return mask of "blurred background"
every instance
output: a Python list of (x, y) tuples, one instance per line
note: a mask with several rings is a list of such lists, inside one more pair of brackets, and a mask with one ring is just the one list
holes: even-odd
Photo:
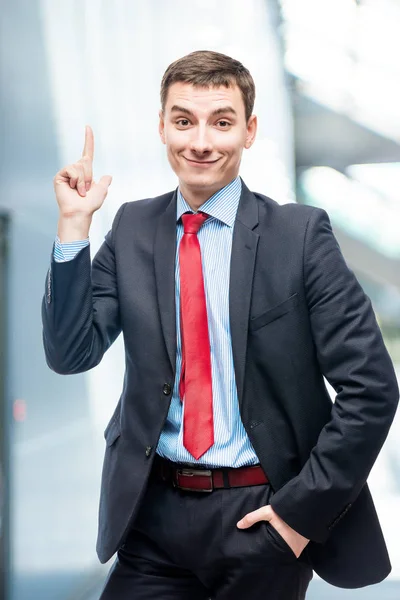
[[(371, 300), (396, 369), (400, 372), (400, 2), (396, 0), (199, 0), (58, 0), (2, 0), (0, 14), (1, 139), (0, 221), (0, 598), (6, 600), (95, 600), (110, 565), (100, 566), (95, 551), (100, 475), (104, 449), (103, 431), (122, 390), (124, 359), (122, 339), (118, 339), (98, 367), (85, 374), (61, 377), (46, 366), (42, 344), (40, 307), (59, 215), (51, 182), (57, 170), (81, 157), (86, 122), (93, 127), (95, 138), (95, 178), (112, 173), (113, 183), (103, 208), (95, 214), (91, 231), (92, 258), (121, 203), (173, 190), (178, 185), (158, 136), (159, 85), (169, 63), (193, 50), (212, 49), (240, 59), (254, 76), (257, 93), (255, 112), (259, 119), (258, 140), (244, 155), (241, 174), (248, 187), (282, 202), (299, 202), (326, 208), (345, 257)], [(368, 479), (389, 550), (393, 571), (383, 583), (358, 590), (344, 590), (328, 585), (314, 574), (307, 599), (394, 599), (400, 597), (400, 414)]]

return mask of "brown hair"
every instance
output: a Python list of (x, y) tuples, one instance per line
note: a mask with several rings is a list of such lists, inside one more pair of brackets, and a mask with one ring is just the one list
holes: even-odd
[(252, 114), (255, 98), (255, 87), (253, 79), (249, 71), (238, 61), (224, 54), (212, 51), (202, 50), (193, 52), (171, 63), (166, 70), (162, 78), (160, 94), (162, 110), (164, 111), (169, 87), (176, 82), (183, 82), (202, 87), (218, 87), (222, 85), (229, 87), (236, 84), (241, 91), (245, 107), (246, 123)]

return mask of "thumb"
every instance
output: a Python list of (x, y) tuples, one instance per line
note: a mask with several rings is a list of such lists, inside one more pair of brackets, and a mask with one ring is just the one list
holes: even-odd
[(110, 185), (112, 181), (112, 176), (108, 175), (101, 177), (98, 183), (98, 185), (101, 185), (104, 189), (107, 192)]

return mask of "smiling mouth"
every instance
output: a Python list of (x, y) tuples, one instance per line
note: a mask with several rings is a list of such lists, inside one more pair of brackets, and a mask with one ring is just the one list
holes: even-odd
[(186, 158), (185, 156), (186, 161), (194, 165), (210, 165), (215, 163), (220, 159), (217, 159), (213, 161), (198, 161)]

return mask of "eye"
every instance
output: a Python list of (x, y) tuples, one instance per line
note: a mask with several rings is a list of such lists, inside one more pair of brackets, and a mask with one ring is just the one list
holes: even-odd
[(220, 124), (221, 124), (225, 125), (221, 128), (226, 128), (230, 126), (232, 124), (225, 120), (221, 120), (217, 122)]
[(182, 124), (180, 125), (184, 127), (187, 126), (189, 124), (189, 120), (187, 119), (179, 119), (175, 122), (178, 124)]

